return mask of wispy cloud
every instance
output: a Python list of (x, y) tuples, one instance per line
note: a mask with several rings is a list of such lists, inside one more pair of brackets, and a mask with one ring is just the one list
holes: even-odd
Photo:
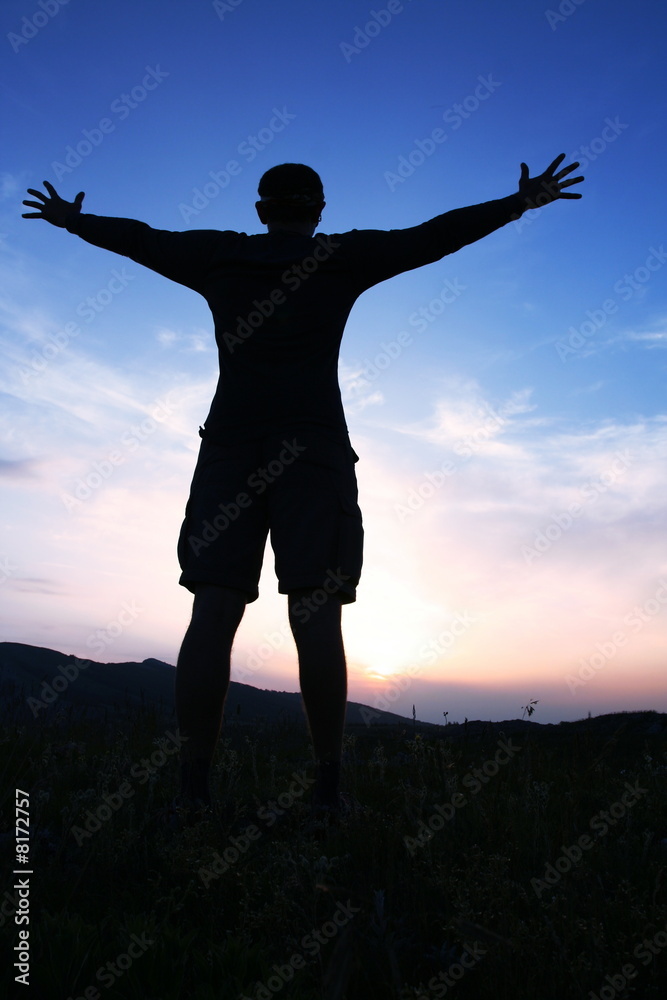
[(37, 474), (35, 470), (35, 463), (29, 459), (23, 459), (13, 460), (0, 458), (0, 478), (8, 480), (23, 480), (27, 478), (37, 478)]
[(388, 429), (451, 453), (453, 461), (476, 454), (496, 455), (503, 458), (513, 455), (518, 458), (526, 454), (521, 436), (531, 427), (539, 427), (549, 421), (536, 415), (526, 419), (524, 415), (534, 413), (537, 408), (531, 401), (532, 389), (526, 388), (515, 392), (507, 399), (495, 405), (485, 398), (481, 388), (475, 381), (450, 378), (441, 380), (445, 394), (435, 401), (432, 415), (421, 420), (407, 423), (384, 423)]
[(381, 405), (384, 401), (384, 395), (370, 383), (363, 375), (363, 367), (348, 364), (339, 359), (338, 374), (342, 400), (348, 412), (352, 414), (358, 414), (369, 406)]
[(8, 172), (0, 172), (0, 200), (14, 199), (22, 188), (24, 174), (15, 175)]
[(667, 324), (663, 318), (655, 323), (648, 329), (639, 329), (631, 327), (617, 331), (610, 335), (592, 337), (574, 351), (578, 357), (583, 358), (593, 357), (609, 351), (618, 350), (627, 351), (633, 347), (641, 350), (664, 349), (667, 345)]
[(6, 585), (8, 589), (27, 594), (61, 595), (72, 594), (72, 589), (63, 584), (62, 581), (53, 579), (34, 577), (10, 577)]
[(642, 343), (649, 349), (658, 347), (663, 348), (667, 347), (667, 332), (656, 332), (634, 333), (629, 334), (627, 339), (636, 342)]
[(209, 331), (200, 329), (186, 333), (163, 327), (156, 331), (155, 338), (160, 345), (166, 349), (181, 345), (178, 349), (182, 352), (201, 352), (214, 351), (216, 347), (214, 335)]
[(576, 388), (571, 391), (571, 395), (583, 395), (596, 393), (607, 384), (605, 380), (599, 380), (586, 386)]

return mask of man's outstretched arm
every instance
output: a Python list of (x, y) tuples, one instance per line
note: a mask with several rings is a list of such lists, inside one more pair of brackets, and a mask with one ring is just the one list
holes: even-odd
[(518, 220), (526, 210), (541, 207), (559, 199), (579, 199), (583, 195), (563, 190), (584, 180), (583, 176), (566, 179), (579, 165), (578, 161), (561, 169), (557, 169), (565, 158), (565, 154), (560, 154), (541, 175), (531, 178), (526, 164), (522, 162), (518, 191), (504, 198), (449, 211), (417, 226), (405, 229), (384, 231), (377, 230), (353, 231), (355, 235), (350, 250), (354, 257), (354, 268), (363, 278), (366, 287), (395, 275), (438, 260), (486, 236), (510, 222)]
[(28, 189), (28, 193), (41, 200), (22, 202), (26, 206), (38, 209), (37, 213), (23, 213), (23, 218), (42, 219), (58, 227), (63, 228), (94, 245), (123, 255), (173, 280), (199, 291), (206, 272), (214, 263), (216, 252), (220, 247), (223, 234), (213, 230), (193, 230), (185, 232), (174, 232), (154, 229), (145, 223), (136, 220), (81, 214), (81, 206), (85, 193), (80, 192), (72, 203), (62, 199), (48, 181), (43, 182), (48, 195), (34, 189)]
[(529, 177), (529, 167), (521, 162), (521, 171), (517, 193), (502, 199), (451, 211), (435, 218), (424, 226), (433, 228), (435, 238), (444, 237), (445, 245), (440, 255), (453, 252), (482, 238), (511, 221), (516, 221), (526, 210), (538, 208), (560, 199), (580, 199), (582, 194), (566, 192), (562, 189), (584, 181), (584, 176), (564, 179), (580, 165), (577, 161), (557, 172), (557, 168), (565, 158), (565, 154), (560, 154), (543, 173), (533, 178)]

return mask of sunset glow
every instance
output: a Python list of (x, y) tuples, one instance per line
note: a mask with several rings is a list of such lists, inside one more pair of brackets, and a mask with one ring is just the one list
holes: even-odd
[[(511, 18), (502, 5), (409, 3), (358, 52), (349, 47), (370, 16), (365, 3), (308, 4), (240, 3), (222, 19), (213, 5), (121, 1), (111, 6), (68, 4), (26, 42), (6, 42), (3, 68), (6, 138), (0, 185), (1, 351), (0, 473), (4, 488), (0, 552), (1, 640), (34, 644), (106, 662), (156, 657), (174, 665), (193, 600), (179, 584), (176, 543), (205, 419), (218, 377), (212, 318), (201, 295), (42, 221), (21, 219), (26, 189), (49, 180), (68, 201), (85, 190), (84, 213), (139, 219), (156, 228), (264, 231), (253, 208), (260, 175), (277, 162), (305, 162), (321, 173), (327, 202), (319, 232), (407, 228), (451, 209), (505, 196), (517, 189), (521, 160), (540, 173), (560, 151), (581, 162), (583, 199), (549, 205), (442, 260), (376, 285), (354, 305), (341, 348), (339, 377), (356, 464), (365, 533), (364, 565), (356, 603), (342, 610), (350, 699), (431, 722), (516, 718), (530, 699), (539, 699), (534, 721), (555, 722), (624, 709), (667, 709), (665, 677), (667, 582), (665, 500), (667, 493), (665, 186), (637, 187), (637, 170), (655, 169), (664, 140), (663, 9), (650, 5), (632, 19), (622, 3), (582, 4), (561, 23), (527, 0), (514, 4)], [(232, 678), (262, 688), (298, 691), (296, 651), (267, 543), (258, 601), (248, 606), (232, 652)], [(0, 13), (4, 38), (20, 32), (26, 4), (9, 0)]]

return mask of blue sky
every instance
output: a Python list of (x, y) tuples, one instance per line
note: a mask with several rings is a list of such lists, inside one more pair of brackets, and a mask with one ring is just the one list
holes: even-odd
[[(667, 564), (664, 548), (666, 479), (667, 194), (660, 180), (664, 139), (664, 10), (659, 3), (581, 2), (396, 2), (159, 2), (95, 4), (7, 0), (1, 10), (4, 160), (0, 172), (0, 392), (0, 472), (3, 488), (0, 552), (3, 639), (43, 645), (105, 661), (158, 657), (174, 664), (191, 609), (191, 596), (177, 584), (176, 540), (217, 373), (212, 317), (202, 296), (39, 220), (22, 220), (24, 191), (49, 180), (68, 201), (84, 190), (83, 212), (140, 219), (157, 228), (263, 231), (253, 207), (260, 174), (278, 162), (305, 162), (321, 173), (327, 203), (320, 232), (400, 228), (517, 190), (521, 160), (538, 174), (561, 152), (582, 163), (582, 200), (555, 203), (440, 261), (373, 287), (354, 306), (341, 346), (340, 379), (357, 470), (367, 544), (357, 602), (342, 613), (351, 698), (427, 719), (515, 718), (530, 698), (538, 699), (537, 721), (556, 721), (627, 708), (667, 708), (664, 679)], [(298, 690), (296, 656), (268, 542), (258, 601), (248, 607), (234, 646), (232, 678), (266, 688)]]

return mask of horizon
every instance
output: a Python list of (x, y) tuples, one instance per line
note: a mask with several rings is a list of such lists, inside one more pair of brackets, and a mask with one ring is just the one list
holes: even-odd
[[(5, 404), (0, 421), (0, 472), (5, 496), (0, 544), (0, 589), (5, 613), (0, 639), (118, 661), (176, 660), (193, 599), (178, 583), (176, 544), (205, 419), (218, 375), (212, 317), (203, 297), (131, 261), (38, 220), (21, 219), (26, 189), (49, 180), (67, 201), (84, 191), (83, 213), (139, 219), (158, 229), (263, 232), (254, 208), (260, 176), (278, 162), (304, 162), (320, 173), (327, 202), (317, 234), (406, 228), (460, 207), (516, 192), (522, 160), (537, 175), (561, 152), (581, 163), (583, 198), (540, 208), (457, 253), (372, 287), (354, 305), (340, 349), (339, 380), (356, 466), (365, 533), (364, 564), (355, 602), (342, 610), (349, 699), (370, 705), (408, 683), (388, 710), (410, 715), (413, 702), (441, 718), (506, 717), (537, 698), (534, 719), (564, 721), (652, 704), (665, 712), (667, 558), (657, 541), (665, 537), (667, 296), (664, 235), (667, 195), (660, 185), (632, 198), (638, 166), (654, 163), (665, 140), (661, 39), (667, 11), (653, 8), (630, 20), (622, 2), (575, 5), (568, 15), (516, 0), (511, 12), (479, 2), (380, 5), (378, 16), (359, 0), (317, 7), (300, 0), (283, 9), (265, 0), (247, 4), (119, 3), (107, 11), (68, 3), (36, 19), (23, 0), (7, 0), (0, 14), (7, 49), (2, 74), (10, 140), (0, 178), (0, 386)], [(247, 606), (232, 651), (232, 681), (298, 689), (297, 656), (267, 539), (259, 600)]]
[[(597, 718), (613, 714), (629, 714), (659, 711), (651, 708), (625, 709), (617, 709), (612, 712), (603, 712), (593, 715), (589, 709), (585, 716), (567, 719), (553, 719), (545, 720), (534, 718), (538, 711), (539, 699), (535, 702), (531, 699), (527, 706), (520, 706), (525, 711), (521, 717), (481, 718), (446, 719), (442, 722), (436, 717), (430, 719), (416, 715), (414, 720), (418, 723), (426, 723), (440, 726), (453, 725), (463, 725), (467, 722), (483, 721), (493, 723), (512, 721), (522, 721), (546, 724), (582, 721), (587, 718)], [(147, 657), (142, 660), (116, 661), (98, 661), (89, 657), (81, 658), (71, 653), (46, 647), (23, 643), (13, 643), (17, 645), (25, 645), (29, 648), (45, 650), (67, 657), (74, 657), (79, 663), (94, 664), (105, 666), (122, 666), (132, 663), (142, 664), (153, 661), (175, 670), (177, 665), (152, 657)], [(412, 722), (412, 711), (403, 717), (401, 709), (404, 706), (397, 701), (392, 703), (380, 696), (371, 704), (348, 698), (348, 702), (353, 701), (375, 710), (390, 712), (403, 718), (407, 723)], [(300, 694), (299, 690), (294, 691), (272, 688), (263, 688), (244, 680), (232, 677), (230, 683), (244, 684), (255, 689), (266, 693), (289, 694)], [(225, 705), (225, 713), (230, 709), (229, 696)], [(0, 647), (12, 641), (0, 640)]]

